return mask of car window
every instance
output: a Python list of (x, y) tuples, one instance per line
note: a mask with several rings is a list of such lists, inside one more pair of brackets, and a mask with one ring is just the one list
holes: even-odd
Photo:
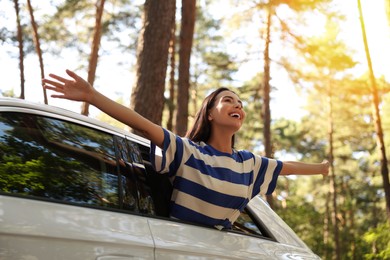
[(263, 235), (259, 228), (258, 227), (252, 219), (246, 210), (244, 210), (240, 215), (238, 219), (233, 223), (233, 230), (239, 231), (248, 234)]
[(123, 141), (121, 148), (118, 139), (114, 139), (112, 135), (95, 129), (57, 119), (29, 114), (4, 112), (0, 116), (0, 189), (3, 193), (23, 195), (82, 205), (126, 210), (140, 213), (146, 207), (153, 211), (152, 206), (141, 206), (138, 200), (138, 194), (136, 178), (132, 172), (132, 158), (126, 154), (127, 143)]
[(150, 148), (146, 146), (139, 146), (139, 152), (140, 157), (139, 158), (144, 166), (146, 171), (146, 180), (145, 180), (150, 188), (151, 195), (153, 199), (155, 207), (155, 212), (157, 216), (162, 217), (169, 217), (169, 206), (171, 198), (172, 190), (172, 185), (167, 175), (165, 174), (160, 174), (156, 172), (150, 162), (150, 158), (149, 154)]
[(136, 179), (139, 201), (139, 206), (141, 213), (146, 214), (155, 215), (156, 213), (153, 197), (152, 191), (149, 178), (145, 167), (142, 159), (141, 152), (138, 145), (132, 142), (127, 141), (127, 145), (130, 156), (131, 155), (133, 167), (132, 166), (134, 177), (135, 175)]
[(152, 197), (150, 187), (146, 180), (146, 172), (138, 145), (133, 142), (117, 136), (114, 136), (114, 141), (117, 155), (120, 174), (122, 177), (122, 181), (119, 185), (122, 191), (124, 208), (130, 207), (134, 207), (138, 213), (155, 215), (155, 208)]

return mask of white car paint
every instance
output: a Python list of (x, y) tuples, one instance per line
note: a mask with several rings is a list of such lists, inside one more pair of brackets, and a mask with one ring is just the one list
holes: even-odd
[(154, 244), (146, 218), (133, 215), (55, 203), (36, 200), (11, 197), (0, 195), (0, 259), (9, 260), (25, 259), (29, 260), (38, 259), (47, 260), (62, 259), (66, 260), (75, 259), (154, 259)]

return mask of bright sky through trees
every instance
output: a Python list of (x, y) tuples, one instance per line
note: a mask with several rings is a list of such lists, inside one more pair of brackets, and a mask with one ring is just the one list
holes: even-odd
[[(372, 61), (376, 78), (382, 75), (390, 81), (390, 30), (386, 19), (383, 0), (362, 0), (363, 9)], [(109, 55), (101, 56), (97, 70), (97, 78), (95, 82), (95, 87), (105, 94), (114, 99), (121, 97), (128, 103), (133, 82), (133, 73), (131, 68), (136, 62), (125, 63), (126, 66), (116, 64), (120, 61), (130, 60), (131, 56), (113, 48)], [(358, 76), (365, 72), (367, 68), (356, 0), (336, 1), (340, 8), (347, 16), (347, 21), (343, 24), (341, 37), (356, 51), (355, 59), (360, 62), (356, 72)], [(278, 117), (297, 118), (303, 111), (299, 109), (303, 104), (295, 90), (283, 72), (273, 75), (273, 85), (278, 86), (278, 91), (272, 92), (272, 117)], [(14, 90), (15, 94), (19, 96), (20, 90), (18, 60), (18, 48), (7, 45), (2, 45), (0, 51), (0, 67), (1, 71), (0, 84), (0, 91)], [(25, 61), (26, 87), (26, 99), (37, 102), (43, 103), (43, 96), (40, 84), (40, 75), (37, 55), (29, 54)], [(75, 69), (79, 66), (79, 57), (69, 52), (60, 59), (44, 54), (45, 72), (63, 74), (66, 68)], [(8, 30), (14, 30), (15, 22), (14, 10), (12, 1), (0, 1), (0, 24), (8, 26)], [(248, 63), (243, 65), (236, 77), (241, 82), (247, 81), (255, 73), (263, 69), (261, 64)], [(49, 99), (49, 104), (59, 106), (78, 112), (80, 111), (79, 103)], [(309, 29), (313, 34), (320, 33), (323, 27), (322, 21), (313, 16), (313, 20)], [(211, 14), (225, 15), (222, 10), (233, 10), (228, 8), (217, 8), (209, 10)], [(245, 37), (259, 37), (254, 33), (248, 33)], [(78, 71), (82, 76), (86, 77), (86, 71)], [(225, 5), (227, 1), (218, 1)], [(94, 110), (91, 110), (91, 115), (94, 116)], [(38, 5), (42, 6), (43, 2)]]

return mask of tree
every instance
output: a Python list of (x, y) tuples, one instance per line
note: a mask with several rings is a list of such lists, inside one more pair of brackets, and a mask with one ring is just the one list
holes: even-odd
[(23, 37), (23, 33), (21, 24), (20, 20), (20, 13), (19, 2), (18, 0), (14, 0), (14, 4), (16, 15), (17, 34), (17, 38), (19, 47), (19, 63), (20, 75), (21, 91), (20, 98), (23, 99), (25, 98), (25, 86), (24, 67), (24, 50)]
[[(99, 54), (98, 56), (100, 44), (102, 31), (102, 16), (103, 16), (105, 0), (97, 0), (96, 5), (96, 18), (94, 30), (94, 34), (92, 44), (88, 67), (88, 76), (87, 81), (93, 86), (95, 79), (96, 70), (98, 61)], [(85, 102), (83, 103), (82, 112), (80, 112), (84, 115), (88, 115), (89, 113), (89, 104)]]
[[(35, 23), (34, 11), (30, 0), (27, 0), (28, 7), (31, 20), (31, 24), (33, 29), (33, 38), (35, 46), (35, 47), (39, 60), (41, 74), (41, 78), (44, 78), (45, 76), (44, 70), (43, 57), (41, 48), (40, 43), (40, 39), (36, 22)], [(42, 87), (44, 98), (44, 103), (47, 104), (48, 104), (46, 89)]]
[(182, 9), (180, 37), (179, 64), (178, 90), (177, 99), (176, 131), (177, 134), (183, 136), (187, 133), (188, 112), (189, 93), (190, 81), (190, 65), (191, 53), (194, 31), (195, 24), (196, 6), (196, 0), (182, 0)]
[(361, 4), (360, 0), (357, 0), (357, 4), (360, 16), (360, 21), (367, 62), (369, 72), (369, 76), (373, 101), (372, 106), (372, 112), (376, 131), (378, 150), (379, 150), (381, 166), (381, 173), (383, 181), (383, 187), (385, 194), (387, 217), (390, 224), (390, 188), (389, 175), (388, 164), (384, 142), (382, 126), (381, 118), (379, 110), (379, 103), (380, 103), (377, 86), (372, 65), (371, 58), (369, 50), (365, 27)]
[(131, 107), (136, 111), (155, 123), (161, 124), (164, 98), (165, 81), (167, 68), (169, 43), (170, 39), (172, 24), (174, 18), (175, 8), (175, 0), (162, 1), (156, 0), (145, 0), (143, 26), (140, 33), (140, 37), (138, 41), (137, 56), (136, 83), (131, 96)]
[[(298, 21), (299, 14), (314, 10), (322, 4), (330, 2), (330, 0), (312, 1), (297, 1), (283, 0), (279, 1), (270, 0), (266, 1), (258, 1), (254, 7), (249, 9), (249, 12), (256, 13), (263, 11), (265, 12), (265, 29), (259, 31), (264, 32), (264, 35), (260, 35), (264, 40), (263, 63), (263, 74), (262, 83), (259, 82), (259, 91), (261, 94), (263, 103), (260, 117), (262, 120), (264, 125), (263, 130), (263, 142), (265, 154), (266, 157), (273, 157), (273, 150), (271, 142), (272, 138), (271, 133), (271, 122), (272, 118), (271, 115), (270, 98), (271, 88), (270, 84), (271, 78), (271, 60), (272, 62), (270, 51), (271, 43), (276, 37), (272, 35), (279, 35), (281, 40), (287, 42), (286, 35), (289, 36), (291, 41), (301, 43), (301, 39), (294, 34), (289, 24), (292, 23), (291, 19), (287, 22), (280, 18), (278, 12), (277, 13), (279, 7), (287, 7), (297, 15), (296, 21)], [(272, 208), (273, 200), (272, 196), (267, 196), (267, 200)], [(277, 22), (279, 26), (279, 33), (274, 29), (278, 28), (273, 24)]]
[(188, 116), (187, 120), (191, 122), (204, 98), (208, 93), (209, 90), (217, 88), (219, 86), (230, 86), (233, 80), (232, 76), (237, 70), (237, 64), (231, 55), (227, 53), (226, 42), (222, 34), (221, 26), (223, 19), (217, 19), (209, 12), (210, 0), (205, 1), (199, 1), (197, 6), (196, 23), (191, 54), (190, 81), (190, 99), (188, 103)]
[(167, 99), (168, 110), (167, 129), (171, 131), (173, 131), (174, 125), (173, 121), (175, 112), (175, 82), (176, 60), (176, 26), (175, 19), (176, 21), (175, 17), (173, 20), (174, 20), (172, 24), (171, 35), (169, 46), (169, 54), (170, 58), (169, 69), (170, 67), (169, 76), (169, 99)]
[[(322, 120), (314, 119), (308, 127), (308, 132), (316, 133), (315, 140), (312, 133), (310, 138), (321, 144), (322, 143), (326, 144), (327, 148), (322, 148), (323, 153), (322, 158), (328, 158), (331, 166), (329, 177), (324, 180), (327, 185), (326, 189), (329, 192), (324, 192), (326, 196), (324, 204), (325, 210), (323, 221), (323, 240), (322, 253), (327, 260), (330, 256), (336, 259), (342, 259), (343, 240), (341, 236), (344, 230), (340, 228), (342, 219), (348, 219), (339, 216), (345, 212), (340, 210), (340, 202), (345, 200), (345, 196), (340, 192), (342, 185), (348, 186), (343, 181), (342, 172), (339, 161), (346, 161), (345, 152), (340, 150), (340, 143), (346, 140), (341, 140), (340, 131), (342, 121), (344, 125), (349, 121), (343, 116), (349, 108), (348, 106), (352, 107), (346, 98), (346, 86), (349, 84), (343, 84), (339, 77), (347, 70), (353, 68), (355, 64), (348, 52), (347, 46), (338, 39), (339, 32), (338, 23), (330, 17), (327, 16), (326, 31), (319, 36), (302, 39), (302, 45), (297, 49), (300, 59), (295, 59), (293, 64), (286, 60), (283, 61), (284, 67), (287, 68), (294, 83), (304, 86), (304, 91), (309, 94), (312, 102), (308, 107), (312, 118), (318, 118)], [(309, 154), (313, 157), (313, 152), (304, 147), (300, 154)], [(305, 68), (304, 73), (298, 68)], [(326, 248), (333, 246), (332, 251)], [(294, 145), (301, 147), (299, 142)], [(308, 148), (310, 143), (304, 143)], [(297, 62), (302, 59), (302, 63)], [(349, 104), (345, 107), (344, 103)]]

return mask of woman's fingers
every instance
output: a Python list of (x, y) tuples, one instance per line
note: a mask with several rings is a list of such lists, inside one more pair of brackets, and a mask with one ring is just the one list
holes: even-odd
[(44, 78), (42, 81), (45, 88), (57, 92), (57, 94), (50, 96), (52, 97), (63, 98), (71, 100), (80, 101), (87, 101), (91, 93), (92, 88), (88, 82), (84, 80), (75, 73), (69, 70), (66, 70), (66, 73), (72, 78), (68, 79), (54, 74), (49, 74), (51, 79)]
[(61, 90), (63, 90), (64, 85), (62, 85), (64, 84), (56, 81), (54, 81), (47, 79), (43, 79), (42, 82), (44, 83), (45, 87), (50, 88), (50, 89), (57, 88)]
[(66, 69), (66, 73), (75, 80), (77, 80), (79, 77), (76, 73), (68, 69)]
[(69, 80), (55, 74), (49, 74), (50, 77), (55, 79), (63, 83), (69, 82)]

